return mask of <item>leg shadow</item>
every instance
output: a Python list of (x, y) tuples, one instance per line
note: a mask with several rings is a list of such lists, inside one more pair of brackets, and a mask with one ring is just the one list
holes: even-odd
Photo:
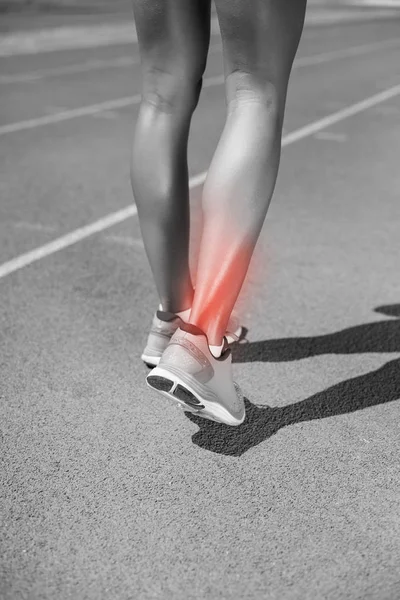
[(312, 396), (305, 400), (282, 408), (258, 407), (252, 404), (246, 398), (246, 420), (240, 427), (231, 427), (209, 421), (190, 413), (184, 413), (188, 418), (199, 426), (199, 431), (193, 435), (192, 439), (194, 444), (209, 451), (230, 456), (240, 456), (250, 449), (266, 440), (284, 427), (306, 421), (325, 418), (353, 412), (400, 399), (400, 358), (387, 363), (382, 367), (368, 374), (344, 381)]
[[(237, 343), (232, 345), (232, 356), (233, 362), (242, 363), (259, 361), (264, 362), (282, 362), (298, 360), (305, 358), (326, 354), (384, 353), (393, 353), (400, 352), (400, 319), (390, 319), (372, 323), (359, 325), (326, 335), (309, 337), (276, 339), (245, 343)], [(400, 304), (378, 307), (374, 311), (394, 317), (400, 317)]]

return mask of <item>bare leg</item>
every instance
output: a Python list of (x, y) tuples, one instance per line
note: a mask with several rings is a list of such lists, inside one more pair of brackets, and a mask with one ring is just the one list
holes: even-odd
[(142, 99), (133, 142), (131, 177), (143, 240), (163, 309), (175, 312), (187, 309), (192, 304), (193, 290), (189, 268), (189, 199), (187, 153), (187, 145), (191, 118), (198, 101), (208, 52), (210, 29), (210, 0), (133, 0), (134, 13), (142, 65), (143, 87)]
[(208, 173), (203, 192), (203, 209), (204, 221), (197, 274), (196, 287), (190, 322), (205, 331), (210, 344), (220, 345), (230, 316), (240, 291), (273, 194), (280, 161), (281, 135), (289, 76), (302, 31), (307, 0), (215, 0), (223, 42), (226, 86), (227, 116), (225, 127)]

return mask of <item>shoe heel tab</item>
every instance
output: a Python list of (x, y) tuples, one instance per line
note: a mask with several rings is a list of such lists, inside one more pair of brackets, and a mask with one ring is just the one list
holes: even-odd
[(207, 337), (204, 331), (198, 327), (190, 323), (188, 323), (182, 322), (181, 326), (180, 327), (181, 330), (192, 335), (202, 335), (206, 337), (207, 340)]
[[(182, 322), (180, 325), (180, 330), (184, 332), (195, 336), (200, 335), (205, 337), (207, 341), (207, 345), (209, 346), (208, 339), (206, 333), (201, 329), (193, 324)], [(228, 359), (231, 354), (231, 349), (225, 336), (223, 339), (223, 348), (220, 357), (213, 356), (214, 359), (220, 362), (223, 362)]]

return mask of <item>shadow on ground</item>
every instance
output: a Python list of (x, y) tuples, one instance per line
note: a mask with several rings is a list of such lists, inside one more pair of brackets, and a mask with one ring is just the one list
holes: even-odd
[[(264, 362), (284, 362), (297, 360), (325, 354), (383, 353), (400, 352), (400, 319), (389, 319), (360, 325), (322, 336), (276, 339), (240, 344), (236, 344), (233, 348), (233, 362), (239, 363), (259, 361)], [(393, 317), (400, 317), (400, 304), (394, 305), (377, 307), (374, 311)]]
[[(300, 402), (280, 408), (258, 407), (252, 404), (246, 399), (246, 420), (240, 427), (231, 427), (209, 421), (189, 413), (185, 413), (188, 418), (199, 426), (199, 430), (192, 438), (193, 442), (200, 447), (216, 453), (234, 456), (239, 456), (269, 438), (282, 428), (297, 423), (354, 412), (369, 407), (400, 399), (400, 358), (387, 363), (377, 370), (339, 383)], [(235, 362), (249, 362), (254, 361), (275, 362), (295, 360), (323, 354), (343, 354), (377, 352), (400, 352), (400, 320), (390, 320), (361, 325), (324, 336), (270, 340), (238, 345), (233, 352)], [(375, 311), (394, 317), (400, 317), (400, 305), (377, 307)]]

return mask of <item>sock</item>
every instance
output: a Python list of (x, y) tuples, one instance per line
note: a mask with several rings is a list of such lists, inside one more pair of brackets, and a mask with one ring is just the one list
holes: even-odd
[[(185, 322), (189, 319), (191, 311), (191, 307), (183, 311), (178, 312), (174, 313), (179, 317)], [(159, 310), (163, 312), (163, 308), (161, 303), (159, 306)]]
[(223, 342), (220, 346), (218, 344), (217, 346), (213, 345), (209, 345), (209, 348), (211, 353), (215, 358), (219, 358), (221, 355), (224, 344)]
[[(219, 358), (221, 356), (224, 345), (223, 341), (221, 345), (209, 345), (209, 348), (211, 353), (215, 358)], [(178, 316), (185, 322), (189, 320), (190, 315), (191, 311), (191, 308), (186, 309), (186, 310), (174, 313)], [(163, 312), (163, 309), (162, 304), (159, 304), (159, 310)]]
[(188, 321), (190, 316), (191, 311), (191, 307), (187, 309), (176, 313), (176, 315), (180, 317), (184, 322)]

